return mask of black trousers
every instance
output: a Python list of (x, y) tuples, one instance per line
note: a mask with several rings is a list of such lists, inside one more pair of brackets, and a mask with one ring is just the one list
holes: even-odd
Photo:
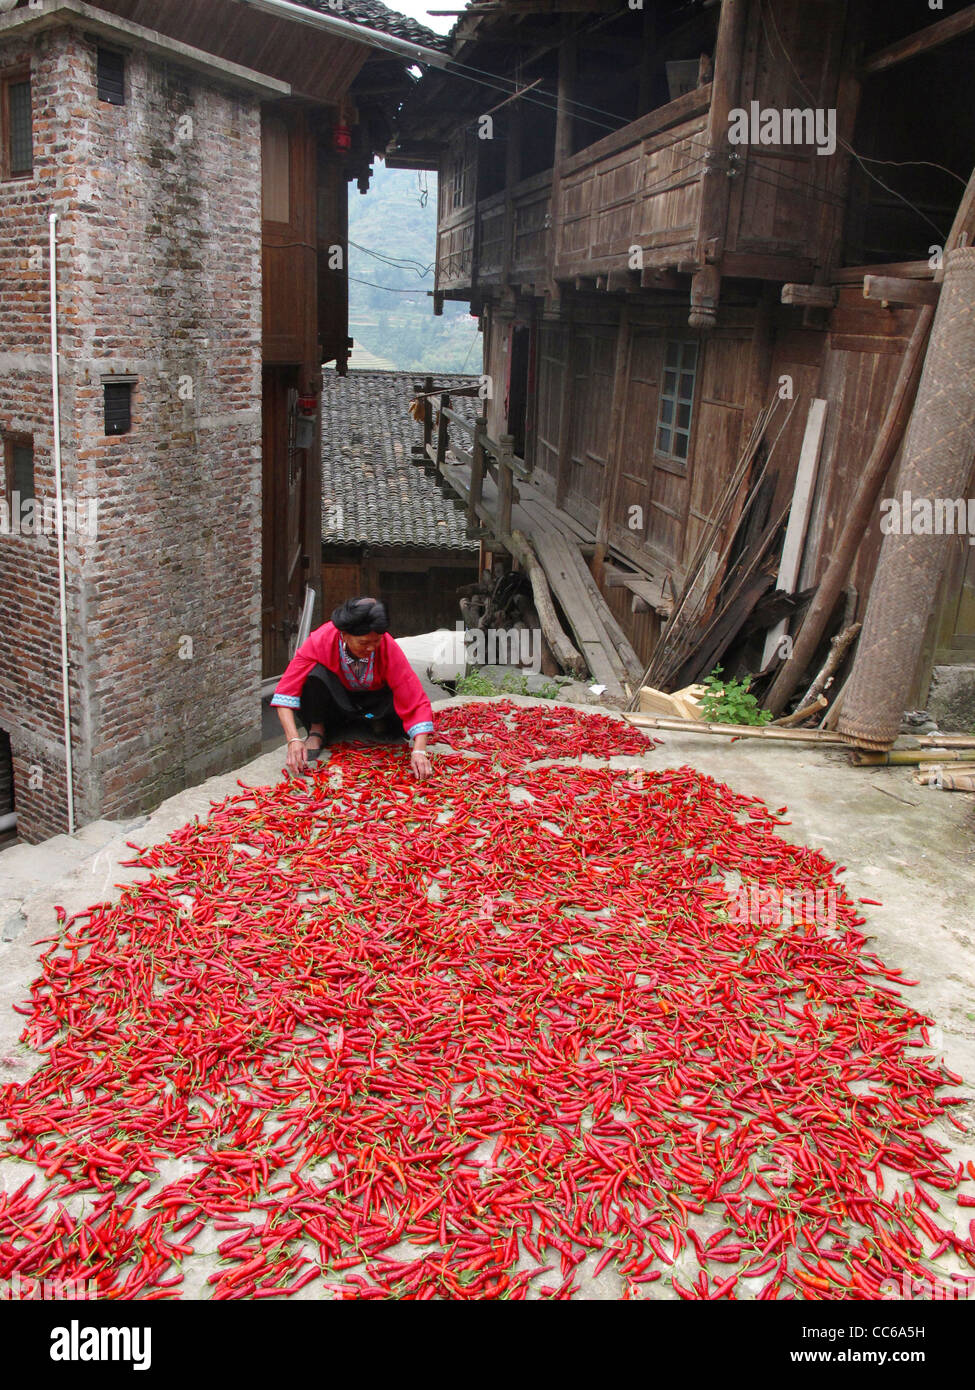
[(335, 673), (318, 663), (307, 676), (301, 690), (299, 714), (301, 722), (309, 732), (313, 724), (324, 724), (326, 741), (330, 741), (343, 731), (361, 734), (367, 732), (391, 739), (406, 739), (406, 731), (395, 711), (392, 690), (386, 685), (370, 691), (351, 691), (344, 686)]

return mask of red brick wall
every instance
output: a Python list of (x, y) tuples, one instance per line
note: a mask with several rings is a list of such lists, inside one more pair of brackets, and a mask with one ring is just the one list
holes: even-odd
[[(34, 433), (37, 493), (54, 496), (47, 302), (48, 212), (58, 211), (64, 492), (66, 498), (97, 501), (97, 538), (67, 532), (68, 612), (76, 807), (79, 825), (97, 816), (128, 816), (259, 751), (260, 733), (260, 148), (257, 100), (133, 51), (127, 59), (127, 102), (121, 108), (97, 101), (94, 43), (71, 28), (39, 35), (31, 44), (36, 172), (31, 180), (0, 184), (0, 428)], [(12, 732), (20, 834), (34, 841), (64, 829), (66, 799), (62, 720), (56, 548), (54, 537), (0, 536), (0, 725)], [(134, 375), (133, 433), (111, 439), (103, 435), (103, 375)], [(0, 72), (25, 60), (25, 46), (7, 42), (0, 50)]]

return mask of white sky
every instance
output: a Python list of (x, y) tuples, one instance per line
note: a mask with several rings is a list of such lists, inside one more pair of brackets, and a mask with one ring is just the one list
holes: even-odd
[(389, 9), (409, 16), (438, 33), (447, 33), (456, 21), (456, 16), (433, 17), (428, 14), (428, 8), (461, 10), (465, 5), (467, 0), (385, 0)]

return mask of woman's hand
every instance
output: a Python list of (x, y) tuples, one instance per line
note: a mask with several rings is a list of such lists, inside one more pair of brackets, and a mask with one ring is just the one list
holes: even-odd
[(292, 775), (300, 776), (308, 772), (308, 763), (305, 743), (300, 739), (294, 739), (289, 741), (287, 748), (287, 766)]
[(432, 765), (424, 749), (420, 748), (414, 748), (411, 754), (411, 766), (414, 774), (421, 783), (427, 780), (433, 775)]

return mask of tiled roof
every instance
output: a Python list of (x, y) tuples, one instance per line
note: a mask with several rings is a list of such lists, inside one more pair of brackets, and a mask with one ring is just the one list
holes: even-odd
[(297, 0), (309, 8), (329, 13), (338, 18), (430, 48), (445, 50), (448, 42), (447, 36), (438, 34), (412, 18), (399, 13), (376, 0), (344, 0), (340, 8), (329, 6), (326, 0)]
[[(351, 370), (345, 379), (326, 369), (322, 419), (323, 449), (322, 495), (324, 544), (393, 545), (477, 550), (478, 543), (465, 537), (465, 515), (442, 493), (421, 465), (411, 463), (411, 446), (422, 442), (422, 431), (408, 410), (418, 372)], [(443, 374), (435, 376), (435, 385), (476, 386), (477, 377)], [(460, 397), (451, 402), (457, 411), (473, 421), (477, 413), (477, 398)]]

